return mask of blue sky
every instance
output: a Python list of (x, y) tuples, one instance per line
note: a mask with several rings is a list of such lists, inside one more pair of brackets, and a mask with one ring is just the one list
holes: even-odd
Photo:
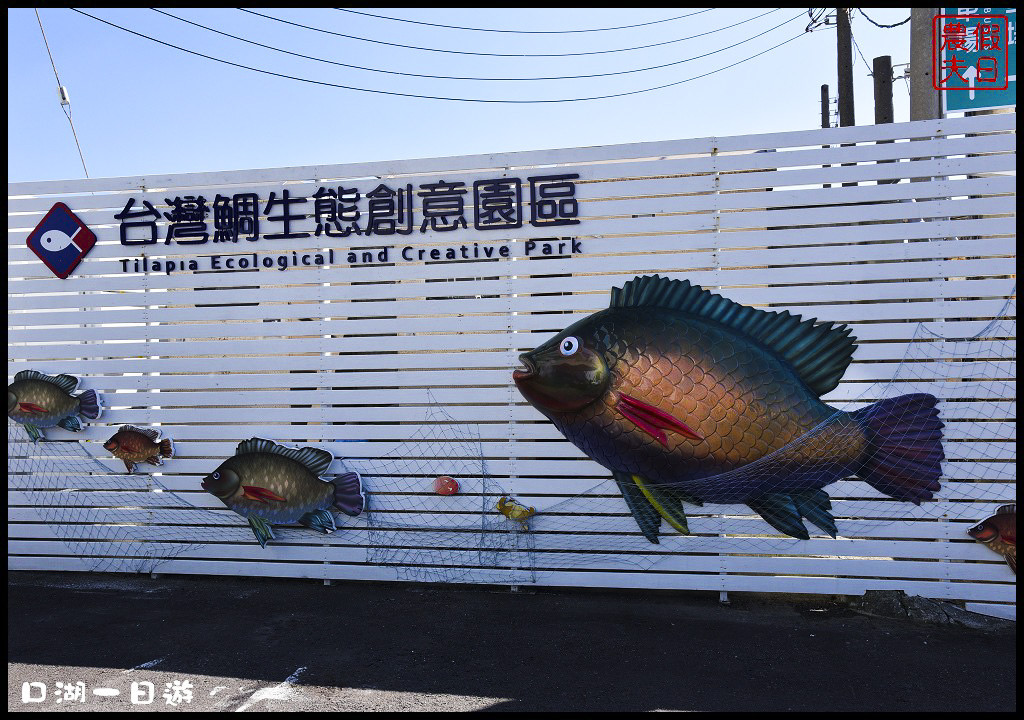
[[(190, 50), (269, 71), (341, 85), (407, 94), (486, 99), (559, 99), (609, 95), (674, 83), (731, 65), (794, 38), (782, 46), (723, 71), (661, 89), (602, 100), (533, 104), (458, 102), (407, 97), (321, 86), (240, 69), (167, 47), (64, 8), (45, 8), (39, 11), (57, 70), (71, 100), (71, 112), (91, 177), (99, 177), (377, 161), (810, 129), (820, 126), (820, 84), (836, 88), (836, 37), (833, 25), (807, 34), (808, 9), (688, 9), (488, 9), (360, 8), (364, 12), (417, 21), (480, 28), (526, 30), (585, 30), (653, 22), (642, 27), (597, 32), (524, 34), (452, 29), (379, 18), (331, 9), (257, 9), (266, 15), (315, 28), (379, 41), (367, 42), (294, 26), (234, 9), (164, 9), (166, 13), (255, 42), (338, 63), (408, 73), (489, 78), (591, 75), (676, 63), (663, 68), (594, 78), (516, 81), (453, 80), (385, 74), (296, 57), (220, 35), (146, 8), (85, 10), (99, 18)], [(56, 79), (32, 8), (8, 9), (8, 181), (49, 180), (85, 177), (71, 131), (57, 98)], [(909, 61), (909, 23), (894, 29), (878, 29), (859, 13), (853, 17), (856, 124), (873, 123), (873, 86), (865, 60), (888, 53), (896, 66)], [(867, 9), (872, 20), (886, 25), (909, 17), (909, 8)], [(908, 89), (902, 78), (894, 86), (896, 121), (909, 120)], [(385, 45), (381, 42), (473, 53), (502, 53), (507, 57), (436, 52)], [(525, 57), (543, 53), (595, 53), (557, 57)]]

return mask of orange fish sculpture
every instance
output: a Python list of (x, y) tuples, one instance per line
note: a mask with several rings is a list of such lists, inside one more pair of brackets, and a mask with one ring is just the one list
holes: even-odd
[(130, 425), (124, 425), (104, 444), (104, 448), (123, 461), (128, 473), (133, 473), (137, 463), (146, 462), (153, 465), (163, 465), (162, 458), (171, 458), (173, 454), (173, 441), (169, 438), (161, 438), (161, 432), (153, 428), (141, 428)]
[(1016, 574), (1016, 545), (1015, 541), (1016, 519), (1015, 504), (1009, 504), (998, 508), (995, 514), (967, 531), (969, 535), (1004, 557), (1011, 570)]
[(611, 291), (610, 307), (573, 324), (521, 358), (524, 367), (512, 375), (519, 392), (569, 440), (612, 473), (643, 535), (656, 544), (662, 518), (681, 533), (689, 533), (684, 503), (745, 503), (782, 533), (808, 540), (804, 518), (834, 537), (837, 532), (825, 486), (854, 473), (876, 489), (896, 499), (919, 503), (940, 488), (943, 424), (939, 419), (934, 395), (910, 394), (884, 400), (847, 414), (819, 400), (838, 385), (851, 360), (855, 342), (848, 327), (744, 306), (689, 283), (653, 275), (638, 277)]

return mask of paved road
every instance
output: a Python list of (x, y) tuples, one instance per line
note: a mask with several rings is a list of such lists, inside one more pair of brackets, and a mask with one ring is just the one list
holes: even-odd
[[(1016, 710), (1015, 629), (975, 630), (863, 616), (820, 599), (783, 603), (750, 596), (733, 596), (731, 606), (721, 606), (711, 594), (547, 590), (535, 593), (399, 584), (336, 583), (331, 587), (300, 580), (9, 573), (8, 710), (272, 710), (727, 711), (1009, 711)], [(46, 685), (44, 702), (22, 702), (25, 682)], [(132, 705), (132, 683), (139, 703), (148, 699), (151, 682), (153, 703)], [(99, 687), (120, 693), (112, 698), (92, 695)], [(84, 682), (84, 703), (73, 697)], [(31, 698), (42, 696), (39, 685), (30, 687)]]

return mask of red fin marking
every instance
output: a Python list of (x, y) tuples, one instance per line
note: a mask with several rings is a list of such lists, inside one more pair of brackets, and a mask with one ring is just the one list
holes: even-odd
[(44, 414), (47, 413), (45, 409), (33, 403), (25, 402), (20, 402), (18, 408), (25, 412), (40, 414)]
[(638, 414), (634, 413), (630, 407), (620, 405), (618, 409), (621, 414), (639, 427), (653, 437), (664, 446), (668, 446), (666, 434), (650, 424), (642, 417)]
[(626, 417), (667, 446), (667, 439), (665, 435), (654, 428), (658, 428), (676, 431), (689, 438), (700, 441), (705, 439), (684, 423), (673, 416), (655, 407), (624, 394), (620, 394), (618, 409)]
[(286, 499), (277, 495), (271, 491), (261, 487), (255, 486), (244, 486), (244, 495), (251, 499), (266, 503), (270, 500), (281, 502), (286, 502)]

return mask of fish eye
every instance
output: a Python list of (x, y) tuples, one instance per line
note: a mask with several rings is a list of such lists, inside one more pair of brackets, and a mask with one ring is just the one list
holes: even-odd
[(571, 336), (566, 338), (560, 343), (559, 348), (560, 351), (563, 356), (570, 356), (576, 353), (580, 346), (580, 341), (575, 337)]
[(215, 480), (219, 480), (221, 476), (219, 472), (215, 472), (212, 474), (212, 478)]

